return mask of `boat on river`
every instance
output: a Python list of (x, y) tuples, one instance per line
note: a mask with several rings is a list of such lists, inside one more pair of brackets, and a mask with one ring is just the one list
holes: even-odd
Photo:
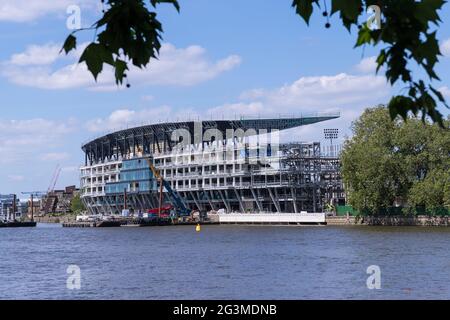
[(27, 221), (21, 222), (23, 221), (0, 221), (0, 228), (13, 227), (11, 228), (24, 227), (36, 227), (36, 222), (32, 221)]

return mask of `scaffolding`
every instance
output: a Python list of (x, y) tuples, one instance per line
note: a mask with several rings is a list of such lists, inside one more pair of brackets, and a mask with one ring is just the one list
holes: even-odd
[[(151, 181), (139, 178), (129, 181), (126, 168), (121, 167), (129, 160), (150, 157), (161, 174), (184, 199), (191, 209), (201, 211), (220, 210), (228, 212), (323, 212), (327, 205), (341, 204), (345, 201), (339, 169), (338, 147), (333, 148), (333, 153), (321, 154), (320, 142), (279, 144), (277, 135), (278, 131), (338, 118), (339, 115), (316, 115), (318, 116), (264, 119), (251, 119), (164, 123), (121, 130), (98, 138), (85, 144), (82, 148), (85, 153), (85, 165), (81, 167), (81, 198), (91, 214), (119, 214), (128, 203), (130, 211), (145, 212), (159, 204), (156, 191), (147, 189)], [(173, 137), (174, 132), (184, 132), (188, 134), (187, 143), (178, 151), (179, 136)], [(270, 140), (263, 143), (258, 139), (269, 134)], [(207, 135), (211, 130), (215, 132), (213, 140)], [(256, 145), (249, 140), (256, 140)], [(142, 176), (149, 176), (144, 171)]]
[[(323, 212), (327, 204), (335, 205), (345, 202), (339, 168), (339, 158), (320, 154), (320, 142), (313, 143), (293, 143), (280, 145), (278, 152), (264, 161), (252, 159), (246, 146), (243, 150), (244, 157), (232, 160), (203, 161), (205, 154), (214, 154), (218, 150), (202, 152), (203, 157), (195, 161), (193, 154), (183, 155), (182, 158), (187, 158), (188, 162), (177, 162), (165, 154), (153, 155), (155, 165), (174, 190), (180, 194), (191, 209), (200, 211), (251, 212)], [(111, 180), (111, 176), (120, 177), (123, 168), (117, 163), (114, 167), (102, 164), (93, 171), (84, 171), (84, 180), (82, 176), (82, 186), (100, 185), (107, 180), (102, 186), (84, 189), (83, 198), (86, 205), (93, 214), (119, 214), (125, 207), (125, 196), (122, 191), (108, 192), (108, 185), (118, 183)], [(140, 183), (135, 181), (125, 190), (130, 211), (143, 212), (158, 205), (157, 192), (137, 187)], [(140, 155), (134, 158), (139, 159)]]

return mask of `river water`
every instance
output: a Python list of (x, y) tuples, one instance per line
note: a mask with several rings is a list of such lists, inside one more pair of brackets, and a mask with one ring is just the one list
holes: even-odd
[[(135, 228), (63, 228), (58, 225), (38, 224), (38, 228), (0, 229), (0, 299), (450, 299), (450, 228), (426, 227), (283, 227), (240, 226), (203, 226), (201, 233), (196, 233), (193, 226)], [(67, 289), (68, 265), (77, 265), (80, 271), (80, 289)], [(367, 268), (374, 265), (380, 267), (380, 289), (368, 289), (366, 282), (368, 277)]]

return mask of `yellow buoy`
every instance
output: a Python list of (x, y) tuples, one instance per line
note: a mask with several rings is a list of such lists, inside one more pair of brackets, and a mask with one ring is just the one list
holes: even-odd
[(196, 226), (196, 230), (195, 228), (196, 232), (200, 232), (201, 230), (201, 228), (200, 224), (197, 224)]

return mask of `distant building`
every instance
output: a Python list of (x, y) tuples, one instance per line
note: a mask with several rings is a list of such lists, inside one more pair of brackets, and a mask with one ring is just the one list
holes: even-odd
[[(33, 198), (33, 204), (31, 204), (31, 199), (27, 201), (27, 212), (29, 217), (31, 218), (32, 209), (35, 215), (37, 215), (41, 209), (41, 199), (39, 198)], [(33, 209), (32, 207), (33, 205)]]
[(62, 190), (55, 190), (49, 193), (42, 198), (40, 211), (46, 214), (51, 213), (56, 213), (63, 214), (71, 212), (71, 202), (74, 197), (79, 194), (79, 189), (74, 186), (68, 186)]
[[(8, 195), (0, 195), (0, 220), (4, 221), (5, 220), (13, 220), (14, 212), (14, 196), (15, 195), (12, 194)], [(16, 197), (15, 209), (16, 213), (15, 215), (16, 219), (20, 219), (22, 215), (22, 207), (20, 204), (20, 200)]]

